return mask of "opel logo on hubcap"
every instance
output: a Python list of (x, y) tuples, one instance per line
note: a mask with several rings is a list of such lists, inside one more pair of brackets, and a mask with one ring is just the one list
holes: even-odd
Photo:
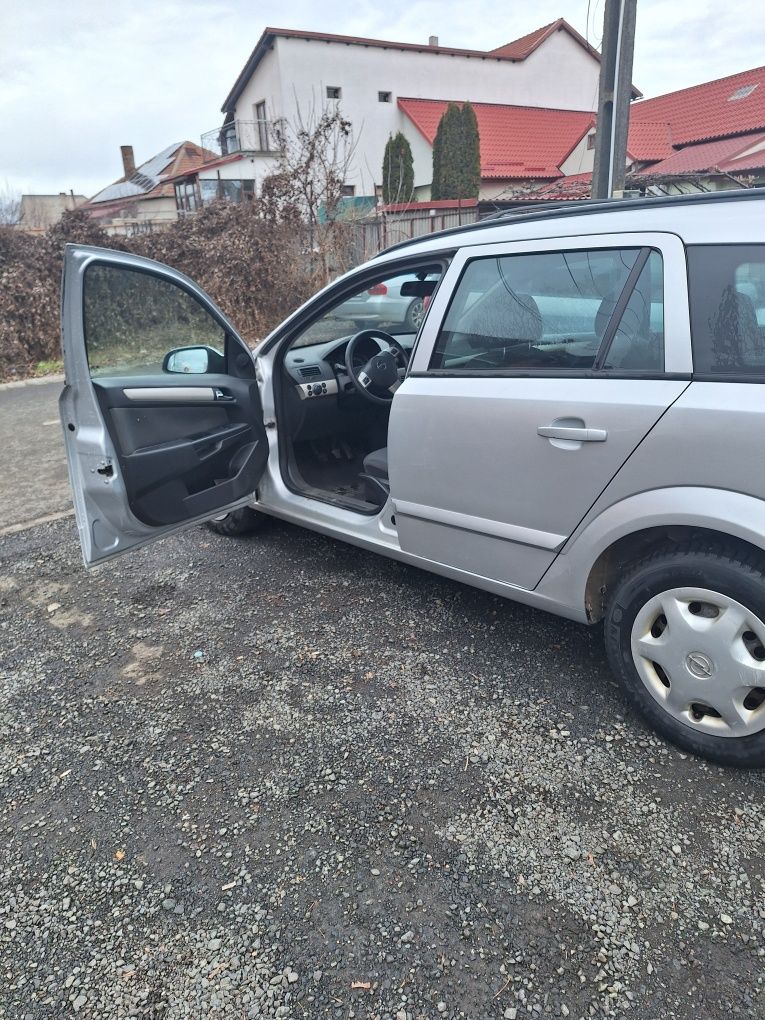
[(714, 665), (711, 659), (701, 652), (695, 651), (688, 655), (686, 661), (687, 667), (691, 674), (700, 679), (706, 679), (710, 678), (714, 671)]

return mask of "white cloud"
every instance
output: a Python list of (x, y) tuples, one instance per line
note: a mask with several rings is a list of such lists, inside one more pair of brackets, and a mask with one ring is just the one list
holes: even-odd
[[(0, 3), (0, 178), (19, 190), (46, 192), (71, 189), (91, 194), (121, 174), (119, 145), (132, 144), (139, 163), (174, 141), (198, 137), (221, 122), (220, 106), (266, 24), (424, 43), (432, 33), (445, 45), (490, 49), (561, 16), (596, 44), (601, 36), (603, 0), (544, 0), (510, 9), (485, 0), (461, 4), (432, 0), (359, 1), (353, 5), (327, 0), (320, 6), (308, 0), (295, 0), (287, 7), (273, 0), (253, 4), (247, 0), (129, 0), (67, 0), (28, 0), (23, 4)], [(697, 0), (692, 7), (659, 0), (639, 0), (634, 80), (647, 97), (759, 65), (763, 61), (760, 42), (765, 35), (765, 5), (740, 0), (735, 18), (721, 17), (719, 4)]]

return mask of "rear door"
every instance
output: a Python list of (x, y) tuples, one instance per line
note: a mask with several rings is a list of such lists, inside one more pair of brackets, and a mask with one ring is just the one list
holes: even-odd
[(267, 462), (268, 448), (252, 353), (211, 300), (185, 275), (147, 259), (103, 249), (68, 244), (65, 255), (62, 308), (62, 336), (66, 380), (60, 403), (74, 504), (85, 565), (95, 564), (159, 537), (251, 502)]
[(688, 385), (691, 368), (684, 247), (678, 237), (666, 234), (635, 233), (520, 242), (463, 248), (453, 260), (436, 295), (405, 380), (397, 392), (390, 416), (388, 453), (391, 490), (401, 548), (428, 559), (522, 588), (534, 588), (587, 511), (654, 425)]

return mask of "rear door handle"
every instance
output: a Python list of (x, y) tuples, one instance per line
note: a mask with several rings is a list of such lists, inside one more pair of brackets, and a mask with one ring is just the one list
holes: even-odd
[(550, 439), (556, 439), (580, 442), (606, 442), (608, 434), (607, 430), (595, 428), (550, 425), (538, 427), (537, 432), (539, 436)]

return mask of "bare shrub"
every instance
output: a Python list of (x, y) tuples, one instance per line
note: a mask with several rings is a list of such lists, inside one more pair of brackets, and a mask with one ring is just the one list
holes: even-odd
[(325, 110), (315, 117), (311, 114), (292, 125), (281, 122), (274, 132), (280, 155), (275, 175), (265, 181), (259, 199), (236, 205), (220, 200), (158, 232), (128, 238), (108, 236), (84, 209), (65, 212), (61, 220), (41, 236), (33, 237), (7, 227), (0, 227), (0, 378), (27, 372), (39, 362), (60, 357), (59, 298), (64, 245), (69, 242), (121, 249), (171, 265), (191, 277), (209, 294), (251, 345), (257, 342), (320, 287), (355, 263), (351, 224), (334, 219), (353, 148), (349, 123), (336, 111)]

